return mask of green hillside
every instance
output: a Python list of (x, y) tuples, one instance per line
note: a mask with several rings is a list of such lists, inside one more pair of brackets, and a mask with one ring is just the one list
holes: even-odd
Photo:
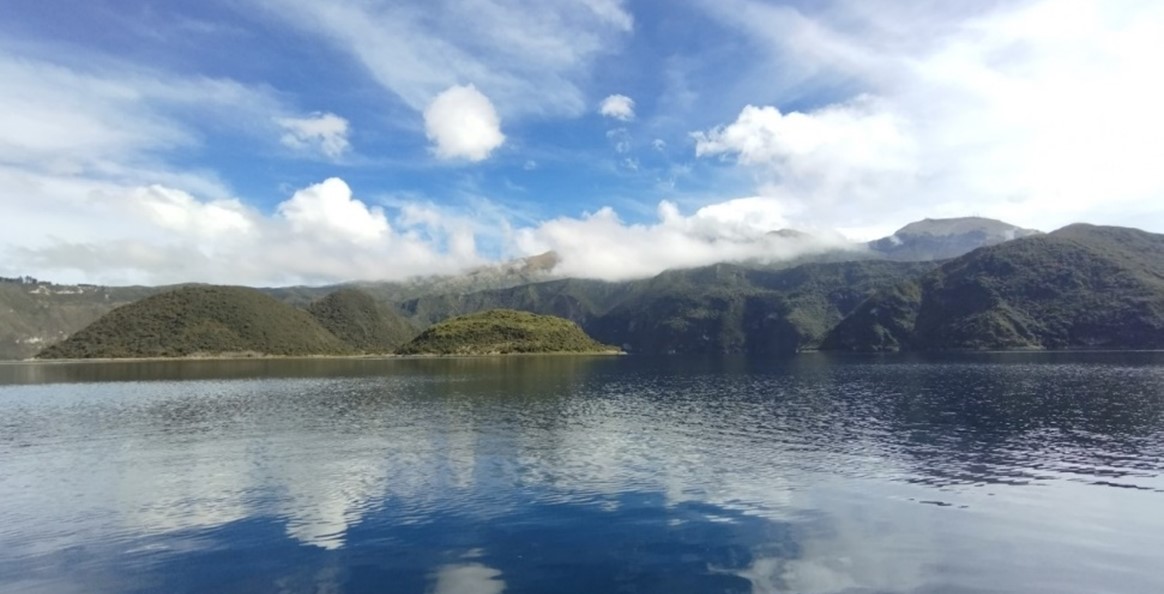
[(614, 347), (601, 344), (588, 336), (574, 323), (561, 318), (514, 310), (496, 309), (447, 319), (429, 328), (398, 350), (399, 354), (473, 355), (523, 353), (596, 353), (617, 351)]
[(115, 308), (168, 289), (164, 287), (108, 287), (92, 285), (61, 285), (28, 278), (0, 278), (0, 360), (29, 358), (47, 346), (60, 341), (88, 325)]
[(311, 304), (307, 311), (325, 328), (342, 341), (361, 353), (390, 353), (416, 335), (416, 331), (394, 308), (376, 303), (370, 295), (357, 289), (347, 288), (335, 291)]
[(807, 349), (894, 350), (1032, 348), (1164, 348), (1164, 236), (1126, 228), (1073, 225), (1048, 234), (1026, 237), (982, 248), (946, 262), (903, 262), (875, 259), (830, 262), (725, 264), (665, 272), (650, 278), (621, 282), (561, 279), (507, 286), (516, 279), (533, 278), (545, 271), (521, 266), (491, 268), (430, 283), (363, 285), (359, 288), (297, 287), (258, 290), (216, 287), (188, 287), (148, 299), (79, 333), (81, 327), (112, 309), (166, 288), (55, 285), (29, 279), (0, 279), (0, 357), (22, 357), (75, 331), (73, 338), (44, 352), (44, 357), (174, 356), (211, 352), (257, 352), (275, 354), (390, 353), (422, 329), (449, 318), (500, 308), (566, 318), (600, 342), (637, 353), (725, 353), (788, 354)]
[(1029, 237), (981, 249), (951, 261), (929, 274), (881, 292), (859, 306), (829, 334), (825, 348), (852, 350), (1057, 348), (1080, 347), (1105, 348), (1164, 348), (1164, 236), (1126, 228), (1073, 225), (1046, 235)]
[(511, 308), (558, 316), (574, 321), (599, 341), (640, 353), (789, 353), (816, 347), (830, 328), (875, 291), (932, 270), (935, 264), (865, 261), (805, 264), (788, 268), (721, 264), (693, 269), (668, 271), (648, 279), (619, 283), (571, 279), (532, 284), (503, 290), (422, 297), (404, 302), (400, 308), (422, 325), (451, 316), (495, 308)]
[(308, 313), (280, 302), (256, 290), (242, 287), (206, 286), (188, 286), (157, 295), (117, 308), (68, 338), (42, 351), (37, 357), (48, 359), (71, 358), (113, 358), (176, 357), (233, 353), (249, 353), (271, 355), (351, 354), (354, 350), (325, 329)]

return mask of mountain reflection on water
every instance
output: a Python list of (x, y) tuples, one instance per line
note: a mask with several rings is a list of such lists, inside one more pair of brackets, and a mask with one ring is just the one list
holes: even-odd
[(541, 357), (391, 360), (270, 360), (0, 365), (0, 591), (430, 592), (1025, 592), (1164, 591), (1157, 556), (1164, 547), (1164, 355), (1155, 353), (1017, 353), (949, 355), (924, 358), (808, 355), (777, 362), (737, 358)]

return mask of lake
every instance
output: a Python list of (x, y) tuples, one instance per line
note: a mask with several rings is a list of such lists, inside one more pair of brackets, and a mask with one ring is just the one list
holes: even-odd
[(1164, 353), (1067, 353), (847, 356), (809, 354), (783, 361), (737, 358), (551, 357), (0, 364), (0, 592), (421, 592), (451, 594), (516, 592), (1087, 593), (1164, 591)]

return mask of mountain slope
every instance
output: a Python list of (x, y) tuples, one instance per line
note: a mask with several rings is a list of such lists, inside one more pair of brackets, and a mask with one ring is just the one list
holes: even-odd
[(107, 287), (91, 285), (62, 285), (29, 279), (1, 278), (0, 283), (0, 360), (30, 358), (46, 346), (62, 340), (93, 322), (113, 309), (167, 289), (163, 287)]
[(306, 312), (280, 302), (254, 289), (239, 287), (209, 286), (189, 286), (152, 296), (113, 310), (82, 330), (41, 352), (38, 358), (103, 358), (174, 357), (230, 353), (253, 353), (275, 355), (351, 354), (354, 350), (325, 329)]
[(1164, 348), (1164, 236), (1126, 228), (1073, 225), (1046, 235), (1029, 237), (977, 250), (947, 263), (929, 275), (882, 292), (867, 300), (832, 331), (824, 342), (825, 348), (856, 350), (1098, 347), (1103, 348)]
[(570, 279), (533, 284), (515, 288), (458, 295), (427, 296), (405, 302), (400, 308), (422, 326), (442, 318), (493, 308), (516, 309), (569, 318), (599, 340), (634, 352), (653, 353), (684, 352), (709, 353), (741, 352), (764, 353), (788, 353), (816, 346), (829, 328), (876, 290), (933, 269), (933, 264), (868, 261), (808, 264), (787, 268), (775, 268), (722, 264), (693, 269), (668, 271), (648, 279), (619, 283)]
[(561, 318), (512, 310), (496, 309), (452, 318), (428, 328), (397, 352), (401, 354), (433, 354), (446, 355), (532, 353), (586, 353), (609, 352), (618, 350), (593, 340), (577, 324)]
[(416, 335), (416, 330), (393, 308), (376, 303), (367, 293), (351, 288), (345, 288), (333, 292), (308, 306), (308, 312), (325, 328), (342, 341), (361, 353), (390, 353)]
[(754, 268), (725, 264), (685, 271), (669, 271), (644, 283), (608, 313), (586, 327), (598, 340), (621, 345), (633, 352), (652, 352), (787, 354), (816, 347), (829, 329), (876, 290), (929, 270), (931, 264), (876, 261), (806, 264), (786, 269)]

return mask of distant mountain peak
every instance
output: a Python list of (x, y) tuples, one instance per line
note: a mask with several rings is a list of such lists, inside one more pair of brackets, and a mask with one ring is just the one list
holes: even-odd
[(1036, 230), (1023, 228), (998, 220), (974, 216), (966, 217), (933, 219), (929, 218), (907, 224), (890, 236), (870, 242), (867, 247), (891, 259), (917, 261), (942, 260), (957, 257), (978, 248), (1041, 233)]
[(789, 239), (806, 239), (813, 238), (811, 234), (800, 230), (789, 228), (783, 228), (773, 231), (769, 231), (766, 235)]
[(523, 271), (531, 273), (549, 273), (560, 263), (561, 259), (557, 252), (551, 250), (540, 254), (526, 257), (519, 260), (523, 265)]
[(978, 233), (1010, 239), (1040, 233), (1036, 230), (1026, 229), (998, 220), (982, 217), (973, 216), (969, 217), (945, 218), (936, 219), (929, 218), (909, 223), (893, 234), (898, 237), (912, 235), (946, 236)]

